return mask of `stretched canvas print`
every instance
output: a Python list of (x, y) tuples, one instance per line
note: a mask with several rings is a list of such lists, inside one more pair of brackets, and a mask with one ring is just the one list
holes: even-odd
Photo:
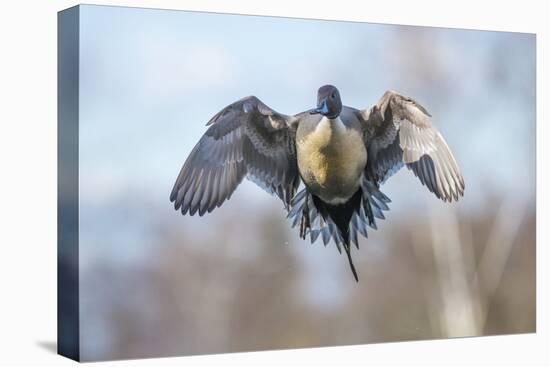
[(60, 354), (84, 361), (205, 354), (535, 332), (535, 35), (529, 34), (85, 5), (58, 13), (58, 349)]

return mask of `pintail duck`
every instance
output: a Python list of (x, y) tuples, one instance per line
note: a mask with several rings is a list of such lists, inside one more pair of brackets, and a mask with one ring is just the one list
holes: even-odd
[[(170, 196), (176, 210), (189, 215), (209, 213), (229, 199), (241, 181), (246, 177), (282, 200), (293, 227), (299, 226), (300, 238), (305, 239), (308, 234), (312, 243), (320, 237), (325, 245), (332, 239), (339, 251), (344, 247), (354, 278), (359, 281), (351, 256), (351, 243), (358, 247), (358, 233), (367, 238), (367, 226), (376, 229), (375, 218), (384, 219), (383, 211), (389, 210), (390, 199), (380, 191), (380, 186), (403, 166), (411, 170), (424, 186), (439, 199), (450, 202), (463, 196), (465, 185), (457, 163), (445, 140), (431, 122), (431, 115), (416, 101), (392, 91), (387, 91), (374, 107), (362, 110), (343, 106), (338, 88), (326, 84), (318, 90), (317, 107), (291, 116), (276, 112), (254, 96), (249, 96), (231, 104), (220, 111), (207, 123), (209, 127), (192, 151), (181, 169)], [(305, 187), (297, 193), (300, 183)]]

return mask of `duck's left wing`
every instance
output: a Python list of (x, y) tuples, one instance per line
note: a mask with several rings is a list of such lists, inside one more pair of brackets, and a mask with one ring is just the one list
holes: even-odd
[(440, 133), (431, 123), (431, 115), (418, 103), (412, 99), (391, 91), (387, 91), (375, 106), (360, 112), (360, 116), (363, 121), (365, 132), (365, 143), (367, 147), (368, 155), (366, 174), (370, 179), (380, 184), (399, 170), (405, 164), (431, 192), (444, 201), (458, 200), (464, 193), (465, 184), (458, 165), (449, 147)]
[(231, 196), (244, 177), (248, 178), (269, 192), (277, 195), (288, 208), (299, 184), (299, 177), (296, 160), (295, 145), (295, 136), (296, 118), (279, 113), (267, 106), (256, 97), (250, 96), (233, 103), (220, 111), (208, 122), (210, 126), (192, 151), (181, 169), (173, 188), (170, 197), (176, 209), (192, 215), (198, 212), (200, 216), (218, 207)]

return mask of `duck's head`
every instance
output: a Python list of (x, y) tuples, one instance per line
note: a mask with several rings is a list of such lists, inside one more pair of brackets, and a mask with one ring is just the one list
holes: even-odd
[(339, 92), (337, 88), (331, 85), (325, 85), (319, 88), (317, 96), (317, 108), (309, 112), (312, 114), (322, 114), (328, 118), (333, 119), (337, 118), (341, 112), (342, 108), (342, 104)]

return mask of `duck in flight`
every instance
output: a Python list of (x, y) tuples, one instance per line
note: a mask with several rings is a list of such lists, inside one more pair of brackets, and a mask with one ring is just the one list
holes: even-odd
[[(390, 199), (380, 191), (380, 186), (403, 166), (411, 170), (424, 186), (439, 199), (450, 202), (463, 196), (465, 185), (457, 163), (445, 140), (431, 122), (431, 115), (416, 101), (392, 91), (386, 91), (377, 104), (367, 109), (360, 110), (343, 105), (338, 88), (326, 84), (318, 90), (317, 107), (291, 116), (276, 112), (254, 96), (247, 97), (231, 104), (220, 111), (207, 123), (208, 129), (191, 152), (178, 175), (170, 196), (176, 210), (189, 215), (209, 213), (229, 199), (241, 181), (246, 177), (282, 201), (294, 228), (298, 225), (300, 237), (304, 240), (308, 235), (313, 244), (320, 236), (325, 246), (332, 239), (340, 252), (343, 246), (354, 277), (358, 281), (357, 273), (351, 257), (352, 244), (358, 248), (358, 233), (367, 238), (367, 226), (376, 229), (376, 218), (384, 220)], [(305, 187), (297, 193), (300, 183)]]

